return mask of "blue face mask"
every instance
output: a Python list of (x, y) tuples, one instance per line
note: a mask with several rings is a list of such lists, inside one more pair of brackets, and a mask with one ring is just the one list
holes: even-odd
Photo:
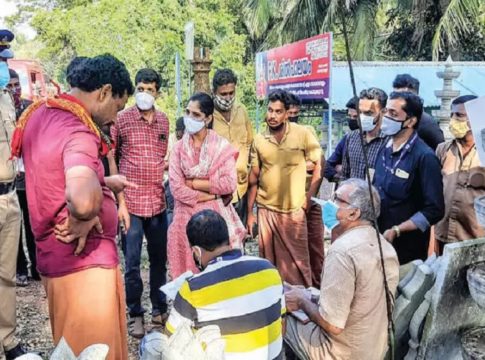
[(5, 88), (8, 84), (10, 80), (10, 76), (7, 63), (4, 61), (0, 61), (0, 89), (1, 89)]
[(322, 215), (324, 224), (326, 228), (330, 231), (334, 228), (340, 223), (338, 219), (337, 218), (338, 207), (334, 202), (330, 201), (326, 201), (322, 209)]

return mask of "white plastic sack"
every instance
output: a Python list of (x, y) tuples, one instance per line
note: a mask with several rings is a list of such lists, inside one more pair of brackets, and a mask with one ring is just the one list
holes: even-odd
[(186, 323), (177, 328), (176, 332), (169, 338), (165, 335), (157, 332), (152, 332), (144, 337), (140, 346), (140, 360), (185, 360), (189, 359), (194, 360), (224, 360), (224, 354), (225, 342), (222, 338), (219, 327), (214, 325), (208, 326), (200, 329), (194, 333), (190, 325)]
[(105, 360), (108, 354), (109, 350), (109, 346), (105, 344), (95, 344), (91, 345), (84, 349), (78, 357), (75, 356), (72, 350), (64, 338), (62, 337), (51, 356), (49, 360)]

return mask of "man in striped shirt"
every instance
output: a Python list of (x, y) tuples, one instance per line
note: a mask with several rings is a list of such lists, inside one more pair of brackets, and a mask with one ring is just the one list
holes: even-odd
[(230, 247), (227, 225), (219, 214), (211, 210), (203, 210), (192, 217), (187, 226), (187, 236), (193, 252), (195, 262), (203, 271), (185, 281), (176, 297), (166, 326), (168, 331), (173, 334), (178, 327), (185, 323), (196, 329), (209, 325), (218, 325), (225, 342), (225, 356), (227, 360), (242, 359), (260, 360), (283, 359), (282, 342), (283, 315), (286, 311), (284, 301), (282, 280), (278, 272), (270, 262), (264, 259), (243, 255), (241, 251)]

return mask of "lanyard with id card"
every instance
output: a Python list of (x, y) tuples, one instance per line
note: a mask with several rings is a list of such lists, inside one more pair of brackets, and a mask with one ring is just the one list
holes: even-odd
[(399, 157), (395, 164), (391, 167), (387, 166), (386, 159), (384, 154), (382, 155), (382, 159), (385, 169), (397, 177), (403, 179), (408, 179), (409, 177), (409, 173), (399, 168), (397, 168), (401, 161), (404, 157), (410, 150), (412, 146), (416, 140), (419, 134), (415, 133), (412, 139), (406, 144)]

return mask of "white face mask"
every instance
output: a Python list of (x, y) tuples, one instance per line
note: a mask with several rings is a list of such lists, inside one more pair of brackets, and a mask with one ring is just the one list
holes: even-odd
[(403, 124), (404, 122), (397, 121), (393, 119), (386, 116), (384, 116), (381, 128), (382, 133), (387, 136), (393, 136), (400, 132), (403, 128)]
[(136, 104), (139, 109), (143, 111), (149, 110), (153, 107), (155, 100), (154, 96), (148, 93), (143, 91), (144, 92), (137, 92), (135, 96)]
[(184, 116), (184, 120), (185, 130), (188, 134), (193, 135), (197, 133), (202, 130), (205, 126), (205, 125), (204, 121), (198, 121), (188, 116)]
[(376, 124), (374, 124), (375, 118), (374, 116), (360, 114), (360, 118), (362, 129), (364, 132), (368, 132), (373, 130), (376, 126)]

